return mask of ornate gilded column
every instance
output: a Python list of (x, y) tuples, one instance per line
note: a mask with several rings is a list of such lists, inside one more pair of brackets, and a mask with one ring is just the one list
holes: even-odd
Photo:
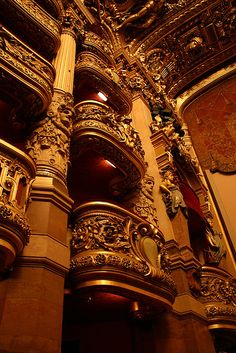
[(43, 120), (38, 123), (29, 140), (27, 146), (28, 151), (35, 161), (37, 166), (37, 175), (57, 178), (64, 182), (66, 178), (69, 159), (69, 147), (70, 137), (72, 130), (72, 121), (74, 113), (73, 108), (73, 98), (72, 94), (73, 90), (75, 62), (76, 46), (76, 39), (79, 25), (77, 20), (73, 16), (72, 12), (68, 10), (63, 17), (62, 24), (61, 46), (55, 59), (54, 63), (56, 71), (56, 76), (54, 84), (54, 94), (46, 116)]
[[(64, 290), (64, 276), (68, 269), (70, 255), (67, 243), (68, 233), (67, 229), (68, 217), (72, 203), (66, 188), (66, 177), (69, 160), (69, 146), (72, 129), (73, 109), (73, 103), (72, 90), (73, 86), (76, 44), (76, 22), (69, 11), (63, 18), (61, 46), (55, 61), (56, 75), (53, 98), (44, 119), (37, 123), (26, 147), (29, 154), (34, 160), (36, 165), (36, 178), (32, 186), (31, 199), (27, 214), (32, 231), (32, 235), (29, 243), (19, 258), (13, 274), (10, 278), (1, 322), (0, 335), (1, 348), (5, 351), (23, 352), (28, 353), (33, 350), (39, 353), (55, 353), (60, 352)], [(18, 325), (14, 325), (17, 316)], [(35, 316), (35, 312), (41, 314)]]

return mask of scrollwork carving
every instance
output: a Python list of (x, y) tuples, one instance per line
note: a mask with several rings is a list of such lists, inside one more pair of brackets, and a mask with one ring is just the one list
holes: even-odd
[[(129, 216), (120, 218), (117, 216), (110, 216), (105, 213), (103, 214), (98, 211), (96, 215), (83, 217), (76, 222), (72, 235), (71, 245), (73, 257), (76, 257), (77, 261), (83, 262), (80, 257), (84, 258), (86, 251), (88, 251), (93, 263), (104, 263), (113, 265), (117, 265), (139, 271), (145, 271), (145, 275), (149, 275), (155, 277), (160, 276), (162, 272), (170, 275), (170, 261), (164, 245), (164, 240), (155, 226), (147, 223), (138, 223)], [(152, 253), (149, 252), (150, 248), (153, 248)], [(97, 256), (99, 256), (99, 262)]]
[(201, 278), (201, 298), (204, 303), (209, 302), (220, 302), (224, 304), (231, 305), (235, 307), (236, 305), (236, 280), (230, 277), (225, 279), (220, 277), (212, 276), (208, 275), (210, 276), (205, 276)]
[(232, 307), (220, 306), (215, 306), (211, 305), (213, 306), (207, 306), (205, 309), (205, 310), (207, 317), (211, 319), (217, 317), (221, 316), (226, 317), (235, 317), (236, 320), (236, 308)]
[(72, 249), (77, 252), (78, 250), (82, 250), (83, 248), (87, 250), (92, 249), (97, 249), (101, 248), (108, 251), (114, 251), (119, 252), (126, 253), (131, 246), (129, 239), (128, 233), (130, 226), (130, 220), (126, 219), (120, 223), (116, 222), (118, 221), (116, 217), (107, 217), (97, 216), (97, 217), (86, 220), (81, 221), (77, 223), (73, 232), (72, 245)]

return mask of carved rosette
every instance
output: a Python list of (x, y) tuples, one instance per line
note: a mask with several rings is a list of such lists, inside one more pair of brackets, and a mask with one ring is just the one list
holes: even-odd
[(92, 202), (82, 205), (75, 210), (75, 215), (76, 219), (72, 235), (71, 248), (72, 257), (71, 262), (72, 276), (76, 286), (81, 284), (81, 281), (90, 279), (92, 281), (100, 278), (109, 281), (113, 277), (114, 281), (118, 281), (121, 287), (125, 289), (127, 278), (131, 278), (136, 291), (141, 293), (144, 288), (147, 292), (147, 296), (154, 298), (159, 291), (159, 301), (163, 295), (163, 303), (166, 299), (169, 305), (173, 302), (175, 291), (175, 286), (170, 273), (170, 262), (166, 250), (163, 236), (159, 229), (136, 215), (116, 205), (105, 202)]
[(2, 140), (0, 140), (0, 245), (1, 271), (10, 266), (13, 262), (17, 254), (23, 250), (23, 248), (29, 240), (30, 232), (30, 228), (27, 220), (25, 216), (31, 184), (35, 175), (35, 166), (32, 160), (24, 153)]
[(27, 150), (35, 161), (37, 166), (37, 175), (47, 175), (57, 176), (65, 180), (69, 161), (69, 149), (70, 137), (72, 130), (72, 120), (74, 115), (73, 104), (73, 99), (71, 95), (62, 91), (55, 90), (52, 102), (48, 109), (46, 118), (37, 124), (26, 146)]
[(219, 324), (223, 325), (223, 323), (228, 322), (226, 323), (236, 326), (236, 280), (230, 274), (225, 271), (218, 268), (207, 266), (203, 266), (200, 281), (201, 282), (200, 299), (205, 305), (205, 311), (210, 323)]

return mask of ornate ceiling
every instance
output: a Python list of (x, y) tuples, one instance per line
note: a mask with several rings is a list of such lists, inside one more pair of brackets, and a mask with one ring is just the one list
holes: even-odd
[(120, 48), (121, 43), (131, 57), (139, 63), (144, 73), (149, 79), (152, 84), (165, 86), (165, 91), (170, 98), (174, 98), (198, 79), (222, 66), (233, 61), (236, 53), (236, 31), (235, 27), (236, 19), (236, 6), (235, 1), (215, 0), (188, 1), (184, 0), (175, 1), (143, 0), (137, 3), (133, 0), (122, 1), (92, 0), (85, 0), (85, 4), (96, 18), (98, 24), (102, 26), (112, 38), (116, 57), (116, 48)]

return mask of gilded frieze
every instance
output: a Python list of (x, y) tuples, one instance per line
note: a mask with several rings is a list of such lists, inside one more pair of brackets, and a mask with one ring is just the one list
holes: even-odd
[(213, 266), (203, 266), (201, 271), (200, 282), (200, 295), (199, 299), (205, 306), (205, 312), (210, 324), (214, 324), (223, 327), (227, 324), (235, 325), (236, 319), (236, 280), (228, 273), (218, 268), (218, 269)]

